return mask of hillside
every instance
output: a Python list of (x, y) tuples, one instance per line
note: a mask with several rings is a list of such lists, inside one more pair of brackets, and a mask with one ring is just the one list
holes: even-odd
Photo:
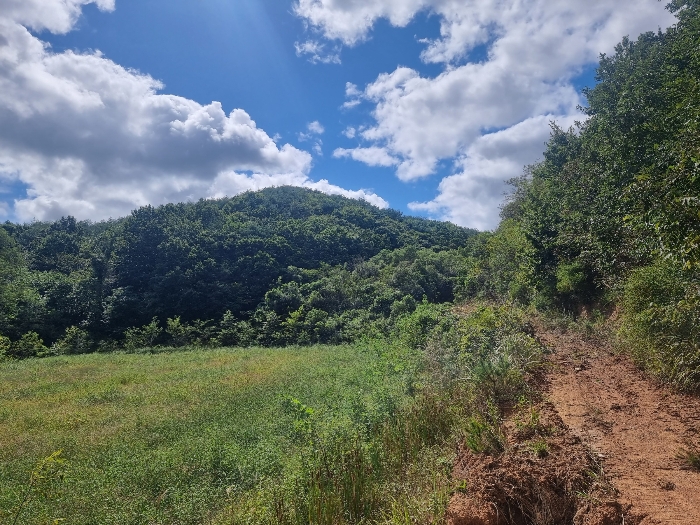
[[(283, 322), (291, 311), (275, 298), (270, 306), (267, 293), (279, 287), (294, 294), (287, 302), (297, 310), (304, 301), (297, 289), (314, 280), (333, 280), (338, 272), (349, 275), (362, 265), (370, 264), (363, 272), (377, 272), (389, 265), (399, 273), (385, 271), (390, 290), (365, 291), (353, 310), (367, 308), (379, 299), (376, 315), (388, 314), (392, 303), (409, 295), (417, 302), (426, 294), (431, 301), (451, 301), (457, 272), (456, 249), (464, 246), (476, 232), (445, 223), (409, 217), (392, 210), (381, 210), (364, 202), (298, 188), (283, 187), (242, 194), (234, 198), (140, 208), (124, 219), (92, 224), (67, 217), (53, 223), (5, 224), (0, 229), (0, 257), (4, 259), (7, 276), (0, 288), (0, 333), (17, 342), (26, 333), (36, 333), (49, 347), (73, 327), (73, 336), (96, 341), (122, 343), (126, 329), (148, 325), (154, 317), (159, 318), (157, 330), (165, 329), (167, 318), (182, 321), (187, 341), (215, 338), (213, 327), (226, 317), (230, 335), (233, 321), (249, 323), (238, 327), (253, 344), (281, 338), (272, 334), (258, 334), (255, 325), (267, 325), (270, 310)], [(308, 305), (327, 317), (343, 313), (348, 307), (327, 304), (340, 299), (317, 300)], [(43, 352), (35, 337), (14, 354), (34, 355)], [(324, 341), (348, 339), (336, 328), (328, 328)], [(431, 271), (443, 276), (414, 275), (414, 262), (418, 260), (424, 274)], [(316, 291), (316, 295), (339, 294), (339, 286), (334, 283), (335, 292)], [(227, 337), (225, 344), (245, 342)], [(386, 254), (403, 249), (402, 255), (390, 256)]]

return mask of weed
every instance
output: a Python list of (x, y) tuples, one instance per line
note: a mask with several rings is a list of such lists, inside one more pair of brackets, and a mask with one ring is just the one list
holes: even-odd
[[(39, 462), (31, 472), (23, 497), (14, 514), (12, 525), (16, 525), (25, 507), (30, 501), (32, 497), (38, 496), (47, 499), (52, 495), (55, 483), (63, 481), (66, 460), (62, 457), (62, 451), (59, 450), (44, 458)], [(65, 521), (62, 519), (54, 519), (54, 523)]]
[(700, 471), (700, 449), (693, 447), (686, 448), (681, 448), (678, 452), (676, 457), (683, 463), (686, 468), (694, 470)]
[(466, 432), (464, 440), (467, 447), (474, 453), (483, 453), (493, 455), (503, 452), (505, 445), (505, 438), (503, 432), (494, 422), (488, 421), (484, 417), (474, 416), (467, 421)]
[(534, 455), (539, 458), (546, 458), (549, 454), (549, 449), (546, 440), (542, 439), (537, 439), (539, 440), (534, 441), (530, 444), (530, 448)]
[(517, 436), (522, 439), (529, 439), (535, 435), (545, 433), (546, 429), (541, 425), (541, 414), (538, 408), (533, 405), (529, 405), (525, 397), (522, 396), (515, 408), (517, 413), (514, 419)]

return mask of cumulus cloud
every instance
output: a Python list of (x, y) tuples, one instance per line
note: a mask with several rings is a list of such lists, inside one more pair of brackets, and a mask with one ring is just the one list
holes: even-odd
[(498, 211), (504, 195), (509, 189), (506, 181), (522, 174), (524, 166), (540, 156), (549, 137), (549, 124), (553, 121), (566, 128), (573, 125), (575, 117), (562, 115), (545, 115), (531, 118), (504, 130), (483, 135), (476, 139), (457, 161), (458, 173), (444, 178), (440, 183), (437, 197), (427, 202), (411, 202), (409, 208), (416, 211), (424, 211), (455, 223), (485, 230), (496, 228), (498, 221)]
[[(27, 29), (68, 32), (75, 23), (86, 0), (0, 0), (0, 176), (6, 179), (19, 180), (28, 188), (26, 197), (14, 201), (14, 216), (21, 220), (50, 220), (67, 214), (93, 219), (121, 216), (137, 206), (195, 199), (219, 194), (220, 174), (235, 172), (243, 188), (290, 183), (307, 186), (315, 184), (308, 177), (311, 166), (311, 155), (288, 144), (279, 146), (240, 108), (226, 113), (219, 102), (203, 105), (185, 98), (160, 93), (164, 85), (145, 74), (124, 68), (102, 56), (99, 52), (81, 54), (73, 52), (55, 53)], [(114, 9), (114, 0), (96, 0), (97, 7), (107, 10)], [(377, 203), (379, 198), (366, 192), (354, 192), (358, 196)], [(337, 193), (346, 191), (326, 184), (318, 186)], [(320, 124), (313, 122), (309, 129), (318, 133)]]
[(303, 42), (296, 42), (295, 45), (296, 55), (300, 57), (305, 56), (310, 62), (315, 64), (319, 63), (328, 64), (341, 64), (340, 53), (340, 48), (337, 46), (333, 46), (328, 50), (326, 44), (316, 41), (311, 40)]
[(396, 165), (398, 163), (397, 159), (391, 157), (384, 148), (374, 147), (369, 147), (365, 148), (357, 148), (351, 149), (337, 148), (332, 155), (336, 158), (351, 158), (354, 160), (362, 162), (370, 166), (378, 166), (387, 167)]
[[(357, 135), (370, 144), (336, 151), (335, 156), (352, 158), (372, 166), (396, 166), (396, 175), (406, 182), (434, 174), (443, 160), (452, 160), (456, 172), (441, 182), (436, 199), (422, 203), (412, 203), (412, 207), (468, 226), (493, 227), (496, 223), (505, 180), (539, 158), (549, 132), (549, 119), (567, 122), (583, 118), (576, 107), (584, 103), (572, 81), (586, 67), (595, 63), (600, 52), (611, 52), (621, 37), (672, 25), (674, 19), (657, 0), (598, 0), (586, 3), (575, 0), (547, 1), (487, 0), (297, 0), (296, 13), (327, 38), (352, 46), (366, 39), (377, 20), (384, 18), (395, 26), (405, 26), (421, 11), (440, 18), (440, 38), (426, 41), (421, 57), (424, 62), (444, 64), (443, 72), (433, 77), (422, 76), (415, 70), (402, 67), (381, 75), (362, 90), (349, 82), (346, 87), (347, 108), (365, 100), (373, 104), (373, 123)], [(503, 147), (508, 136), (525, 141), (522, 147)], [(486, 52), (473, 61), (470, 55), (478, 46), (485, 46)], [(536, 137), (539, 145), (533, 148), (530, 137)], [(527, 128), (528, 137), (520, 135)]]
[(104, 11), (112, 11), (114, 7), (114, 0), (0, 0), (0, 17), (11, 20), (37, 31), (46, 30), (59, 34), (66, 33), (71, 30), (81, 13), (82, 6), (89, 4), (96, 4), (98, 8)]
[(380, 208), (384, 209), (388, 207), (389, 203), (381, 197), (370, 191), (362, 189), (356, 191), (344, 189), (330, 183), (324, 179), (315, 182), (302, 175), (292, 174), (277, 177), (263, 174), (255, 174), (249, 175), (232, 171), (219, 174), (211, 187), (213, 198), (219, 198), (230, 195), (234, 195), (246, 191), (254, 191), (268, 187), (287, 185), (298, 186), (316, 190), (332, 195), (340, 195), (350, 198), (364, 200)]
[(319, 29), (326, 38), (339, 40), (348, 45), (353, 45), (365, 39), (375, 22), (382, 17), (388, 19), (392, 25), (402, 27), (409, 23), (417, 12), (425, 8), (427, 4), (426, 0), (299, 0), (294, 9), (297, 15), (308, 21), (312, 27)]

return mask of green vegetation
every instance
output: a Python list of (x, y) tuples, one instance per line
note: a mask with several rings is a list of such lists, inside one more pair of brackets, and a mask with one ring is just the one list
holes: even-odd
[[(317, 346), (280, 349), (145, 349), (133, 354), (111, 353), (10, 361), (0, 364), (0, 440), (0, 520), (6, 523), (21, 513), (21, 523), (37, 524), (63, 518), (72, 523), (246, 523), (255, 524), (390, 523), (441, 522), (451, 488), (450, 476), (455, 441), (468, 440), (477, 432), (491, 453), (501, 426), (500, 400), (520, 398), (526, 390), (524, 377), (539, 365), (539, 348), (525, 330), (522, 314), (509, 308), (481, 305), (474, 314), (445, 326), (439, 322), (445, 312), (426, 303), (407, 316), (418, 320), (426, 330), (396, 335), (397, 343), (374, 339), (355, 346)], [(483, 332), (475, 328), (484, 318), (490, 322)], [(417, 348), (401, 342), (413, 340), (424, 346)], [(469, 352), (482, 344), (478, 358)], [(457, 341), (458, 346), (444, 345), (444, 341)]]
[[(619, 344), (643, 367), (681, 390), (700, 389), (700, 186), (700, 96), (700, 0), (674, 1), (668, 7), (679, 17), (675, 27), (620, 42), (613, 56), (601, 56), (597, 85), (586, 92), (588, 120), (567, 131), (554, 126), (542, 163), (527, 167), (502, 211), (502, 221), (497, 231), (479, 233), (444, 223), (407, 217), (364, 203), (295, 188), (276, 188), (220, 200), (138, 209), (125, 219), (92, 224), (67, 217), (53, 223), (4, 224), (0, 230), (0, 521), (13, 523), (179, 523), (312, 525), (442, 523), (446, 500), (452, 490), (450, 475), (455, 442), (481, 454), (500, 454), (505, 447), (503, 411), (516, 407), (515, 427), (538, 459), (549, 455), (539, 412), (532, 407), (527, 377), (541, 367), (542, 351), (524, 312), (536, 308), (555, 323), (574, 324), (590, 336), (605, 314), (620, 309)], [(697, 464), (696, 450), (682, 452), (686, 464)]]
[(399, 410), (407, 401), (405, 390), (415, 371), (408, 368), (400, 371), (376, 352), (354, 347), (313, 347), (278, 350), (223, 350), (133, 355), (122, 354), (77, 356), (6, 363), (0, 367), (0, 434), (3, 445), (0, 455), (0, 520), (8, 523), (36, 476), (30, 474), (43, 458), (60, 449), (65, 460), (62, 483), (55, 483), (49, 496), (38, 492), (25, 502), (21, 523), (45, 523), (61, 517), (72, 523), (197, 523), (223, 506), (228, 494), (241, 494), (298, 468), (309, 439), (341, 440)]
[(674, 0), (668, 8), (678, 16), (678, 23), (664, 32), (642, 34), (635, 42), (625, 37), (612, 56), (601, 56), (596, 86), (586, 90), (588, 119), (567, 131), (552, 124), (552, 134), (541, 163), (527, 167), (523, 176), (513, 181), (514, 191), (502, 211), (503, 220), (497, 231), (482, 237), (480, 252), (474, 250), (465, 288), (470, 296), (515, 301), (549, 311), (567, 311), (573, 316), (596, 310), (611, 311), (615, 305), (622, 307), (621, 343), (642, 366), (684, 391), (700, 388), (700, 341), (697, 329), (700, 312), (700, 252), (697, 234), (700, 230), (700, 191), (698, 171), (700, 155), (700, 58), (696, 50), (700, 34), (700, 1)]
[(16, 357), (51, 354), (69, 354), (162, 344), (171, 346), (276, 345), (350, 342), (365, 332), (365, 324), (389, 320), (393, 308), (410, 309), (425, 296), (430, 302), (452, 302), (463, 259), (459, 252), (476, 233), (450, 224), (403, 216), (393, 210), (381, 210), (366, 203), (298, 188), (282, 187), (225, 199), (138, 209), (125, 219), (92, 224), (67, 217), (53, 223), (5, 224), (0, 230), (0, 334), (18, 342), (25, 333), (35, 332), (44, 343), (10, 348), (7, 354)]

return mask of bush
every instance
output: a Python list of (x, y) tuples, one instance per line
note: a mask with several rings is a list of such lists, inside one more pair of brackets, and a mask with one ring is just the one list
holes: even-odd
[(403, 314), (396, 322), (395, 329), (395, 333), (399, 341), (403, 344), (412, 349), (425, 348), (429, 337), (434, 330), (443, 331), (447, 330), (452, 323), (457, 321), (449, 312), (451, 305), (447, 304), (441, 305), (430, 304), (425, 300), (410, 313)]
[(217, 331), (216, 327), (210, 325), (211, 321), (206, 321), (196, 320), (191, 323), (182, 322), (179, 316), (167, 319), (167, 323), (165, 331), (170, 338), (170, 343), (175, 347), (192, 346), (205, 347), (215, 343), (217, 339), (215, 336)]
[(640, 366), (682, 390), (692, 391), (700, 389), (700, 281), (694, 272), (683, 268), (680, 264), (667, 260), (661, 260), (650, 266), (633, 271), (625, 284), (622, 304), (623, 310), (620, 339), (623, 346)]
[(43, 341), (37, 333), (32, 331), (25, 334), (21, 337), (21, 339), (11, 344), (8, 355), (12, 357), (18, 358), (41, 357), (45, 356), (49, 353), (49, 349), (44, 345)]
[(150, 323), (140, 328), (133, 327), (126, 330), (125, 335), (124, 348), (128, 351), (134, 351), (141, 348), (149, 348), (154, 346), (155, 342), (162, 332), (162, 328), (159, 327), (157, 317), (154, 317)]
[(53, 353), (61, 355), (80, 354), (88, 353), (92, 350), (93, 344), (88, 332), (77, 327), (73, 326), (66, 329), (65, 335), (55, 343), (52, 346)]
[(9, 357), (11, 346), (11, 342), (9, 338), (4, 336), (0, 335), (0, 362), (8, 357)]
[(480, 305), (470, 315), (460, 322), (459, 329), (461, 336), (459, 362), (464, 378), (468, 380), (483, 399), (492, 400), (498, 404), (513, 401), (521, 395), (525, 386), (525, 375), (540, 365), (542, 350), (540, 346), (530, 334), (530, 328), (525, 321), (522, 313), (519, 309), (506, 305), (500, 306)]

